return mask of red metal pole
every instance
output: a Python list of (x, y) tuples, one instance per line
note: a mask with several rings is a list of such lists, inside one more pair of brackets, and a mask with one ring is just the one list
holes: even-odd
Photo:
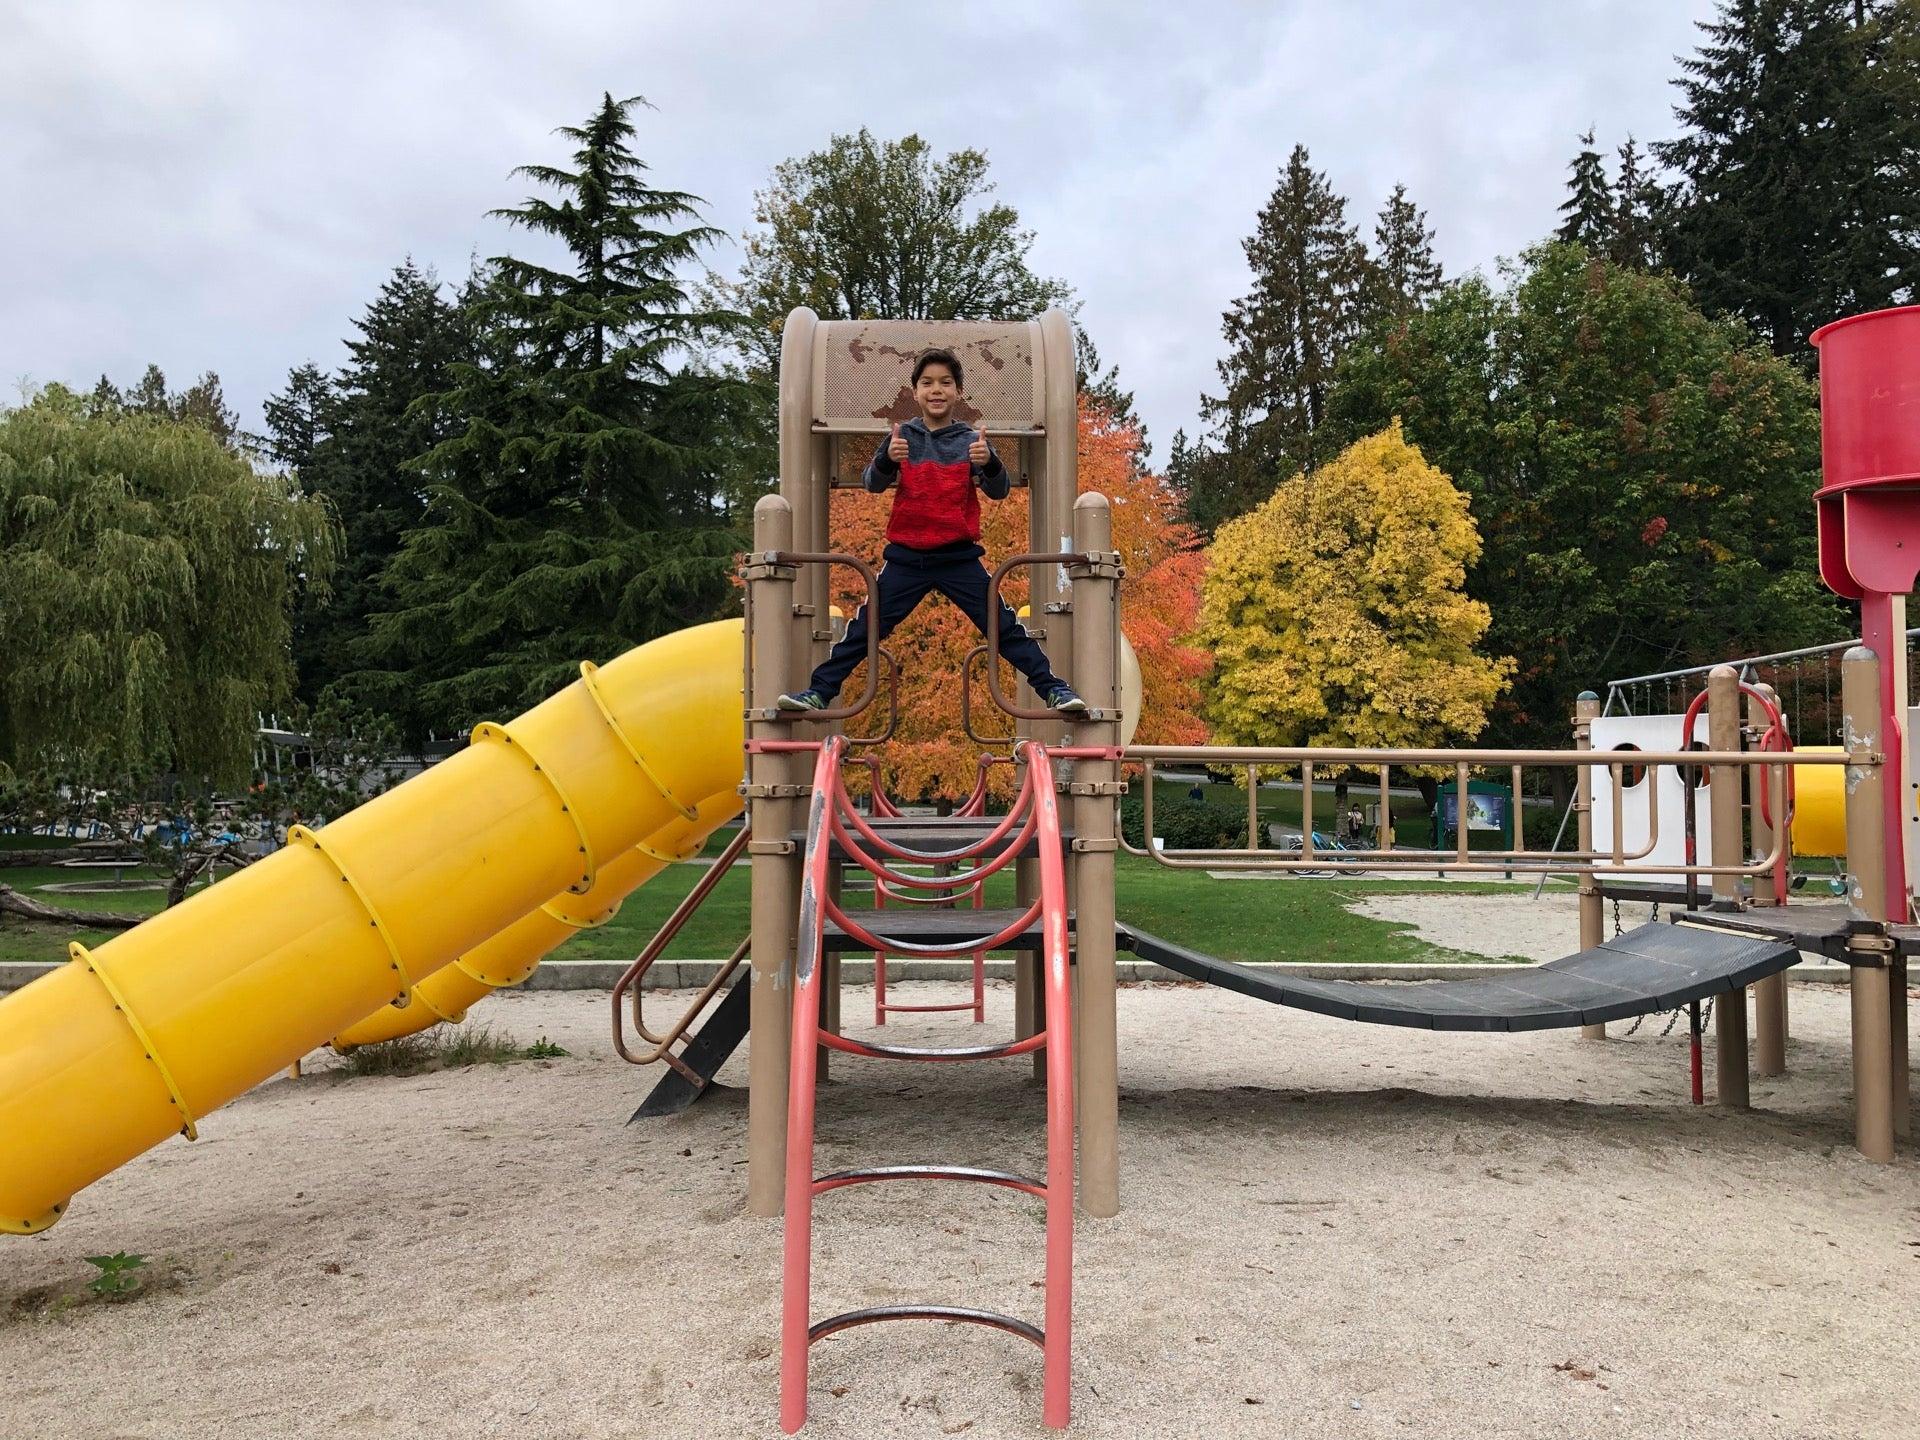
[(1903, 819), (1907, 812), (1901, 789), (1903, 769), (1897, 749), (1905, 733), (1906, 699), (1895, 688), (1906, 667), (1896, 661), (1905, 653), (1906, 638), (1903, 627), (1897, 623), (1895, 597), (1868, 590), (1861, 599), (1862, 644), (1880, 657), (1880, 704), (1882, 744), (1887, 759), (1881, 770), (1883, 802), (1884, 872), (1889, 919), (1904, 923), (1908, 917), (1908, 895), (1904, 857)]
[(1070, 1418), (1073, 1212), (1074, 1198), (1074, 1090), (1066, 878), (1056, 794), (1050, 762), (1042, 746), (1029, 744), (1029, 782), (1041, 829), (1039, 862), (1046, 997), (1048, 1146), (1044, 1344), (1043, 1357), (1043, 1423), (1052, 1428), (1066, 1428)]
[(792, 1434), (806, 1422), (810, 1327), (810, 1277), (813, 1152), (819, 1025), (819, 991), (830, 847), (822, 823), (824, 810), (831, 802), (842, 740), (836, 736), (822, 745), (816, 764), (808, 832), (813, 838), (803, 869), (796, 954), (786, 1164), (785, 1223), (782, 1306), (781, 1425), (784, 1432)]
[[(875, 993), (875, 1025), (886, 1024), (887, 954), (884, 950), (876, 949), (873, 954)], [(875, 894), (875, 910), (883, 909), (887, 892), (884, 880), (876, 875), (873, 879)]]

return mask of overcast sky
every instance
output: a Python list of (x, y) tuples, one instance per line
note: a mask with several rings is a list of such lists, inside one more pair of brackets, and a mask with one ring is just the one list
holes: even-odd
[[(524, 198), (513, 165), (565, 158), (552, 127), (582, 120), (604, 90), (651, 99), (637, 144), (659, 183), (703, 195), (711, 222), (738, 235), (773, 164), (864, 125), (885, 138), (916, 131), (939, 149), (983, 147), (1005, 198), (1037, 234), (1033, 263), (1077, 288), (1087, 329), (1136, 394), (1159, 456), (1213, 380), (1221, 310), (1246, 287), (1240, 244), (1294, 143), (1305, 143), (1365, 229), (1396, 180), (1428, 211), (1448, 274), (1495, 264), (1551, 230), (1578, 132), (1594, 125), (1604, 146), (1671, 134), (1673, 56), (1692, 49), (1710, 0), (1396, 0), (1068, 4), (750, 4), (732, 0), (468, 0), (464, 3), (175, 3), (171, 0), (0, 0), (0, 384), (133, 380), (151, 360), (178, 385), (216, 369), (248, 426), (293, 364), (342, 360), (341, 339), (384, 275), (409, 253), (448, 277), (516, 242), (485, 211)], [(730, 244), (712, 262), (731, 271)]]

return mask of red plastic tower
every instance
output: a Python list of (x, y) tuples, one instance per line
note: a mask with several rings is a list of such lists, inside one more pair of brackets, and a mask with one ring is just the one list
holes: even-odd
[(1920, 573), (1920, 306), (1906, 306), (1841, 319), (1814, 332), (1811, 341), (1819, 349), (1824, 483), (1816, 495), (1821, 576), (1832, 591), (1861, 604), (1863, 643), (1878, 653), (1882, 664), (1882, 744), (1891, 763), (1884, 768), (1888, 907), (1895, 920), (1907, 919), (1910, 893), (1904, 858), (1906, 820), (1912, 812), (1906, 786), (1906, 601)]

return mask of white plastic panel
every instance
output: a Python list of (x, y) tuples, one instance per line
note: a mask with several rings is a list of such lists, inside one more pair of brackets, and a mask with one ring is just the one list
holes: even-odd
[[(1639, 859), (1641, 864), (1679, 865), (1685, 863), (1685, 788), (1677, 767), (1665, 766), (1643, 772), (1637, 783), (1625, 784), (1621, 797), (1623, 854), (1633, 856), (1647, 847), (1657, 797), (1658, 833), (1652, 851)], [(1680, 714), (1600, 717), (1592, 721), (1591, 738), (1595, 751), (1677, 752), (1683, 749)], [(1603, 767), (1594, 768), (1592, 821), (1595, 851), (1611, 852), (1614, 834), (1613, 771)], [(1710, 858), (1712, 839), (1711, 808), (1705, 784), (1696, 796), (1697, 857), (1703, 862)], [(1650, 874), (1627, 866), (1617, 870), (1603, 863), (1598, 872), (1599, 879), (1679, 885), (1684, 883), (1684, 876)], [(1694, 739), (1704, 746), (1709, 731), (1705, 710), (1694, 719)], [(1623, 771), (1623, 780), (1633, 781), (1633, 772)], [(1702, 890), (1710, 884), (1703, 876)]]

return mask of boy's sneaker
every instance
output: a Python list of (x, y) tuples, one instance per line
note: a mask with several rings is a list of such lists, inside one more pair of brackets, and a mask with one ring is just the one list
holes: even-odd
[(828, 699), (817, 690), (809, 688), (791, 694), (781, 693), (776, 702), (776, 707), (779, 711), (798, 714), (827, 708)]
[(1089, 709), (1085, 701), (1065, 683), (1060, 683), (1051, 689), (1043, 699), (1047, 707), (1061, 714), (1078, 716), (1087, 714)]

